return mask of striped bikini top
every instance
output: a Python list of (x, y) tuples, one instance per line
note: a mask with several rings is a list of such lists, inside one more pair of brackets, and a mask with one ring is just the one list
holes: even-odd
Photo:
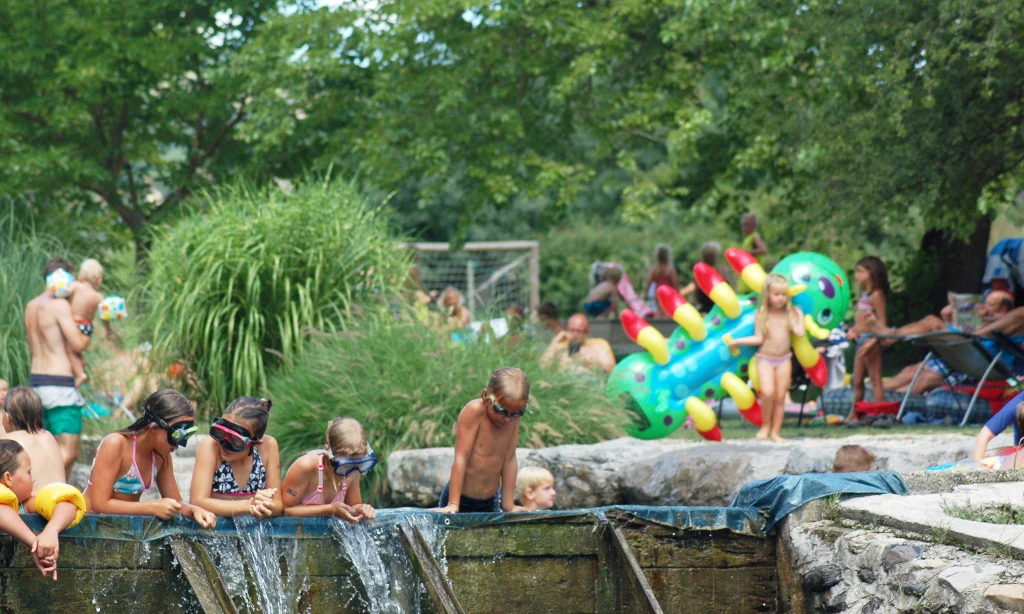
[[(132, 436), (132, 464), (127, 473), (116, 481), (113, 487), (113, 491), (121, 494), (130, 495), (140, 495), (145, 492), (152, 490), (155, 485), (158, 471), (156, 453), (152, 451), (151, 456), (153, 467), (151, 481), (149, 485), (145, 485), (138, 467), (136, 455), (137, 445), (137, 436)], [(92, 481), (90, 480), (87, 485), (92, 486)]]

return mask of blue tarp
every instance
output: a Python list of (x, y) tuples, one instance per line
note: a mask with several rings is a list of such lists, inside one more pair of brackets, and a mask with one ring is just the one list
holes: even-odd
[(817, 473), (779, 477), (750, 482), (743, 486), (732, 503), (731, 508), (757, 509), (765, 519), (764, 532), (768, 532), (784, 517), (810, 501), (835, 494), (852, 495), (908, 494), (908, 490), (898, 473), (890, 471), (855, 473)]

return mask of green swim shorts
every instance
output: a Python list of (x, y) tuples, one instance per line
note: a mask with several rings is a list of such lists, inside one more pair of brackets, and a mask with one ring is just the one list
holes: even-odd
[(82, 431), (82, 406), (73, 405), (71, 406), (60, 406), (49, 409), (44, 409), (44, 427), (54, 435), (67, 434), (80, 435)]

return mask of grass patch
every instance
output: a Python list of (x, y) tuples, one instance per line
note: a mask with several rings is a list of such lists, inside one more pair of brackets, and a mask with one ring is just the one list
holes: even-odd
[(417, 322), (397, 321), (389, 314), (378, 314), (361, 319), (357, 330), (319, 337), (302, 356), (270, 380), (269, 391), (275, 405), (268, 431), (280, 440), (284, 466), (303, 451), (323, 446), (327, 422), (336, 415), (356, 418), (365, 426), (368, 439), (382, 463), (364, 479), (364, 489), (378, 505), (387, 501), (387, 455), (396, 450), (453, 446), (456, 421), (462, 406), (481, 394), (493, 369), (503, 366), (521, 367), (531, 380), (531, 392), (537, 400), (521, 423), (519, 447), (541, 447), (572, 443), (594, 443), (624, 435), (628, 416), (604, 396), (603, 378), (582, 376), (544, 368), (538, 363), (543, 347), (527, 338), (514, 345), (502, 341), (455, 343), (447, 336)]
[(1013, 505), (1006, 503), (998, 504), (972, 505), (969, 500), (963, 504), (951, 504), (943, 501), (942, 510), (946, 515), (956, 518), (992, 524), (1013, 525), (1024, 525), (1024, 507)]
[[(850, 428), (839, 426), (809, 425), (805, 424), (799, 427), (793, 422), (784, 424), (781, 433), (784, 438), (812, 437), (817, 438), (842, 438), (857, 435), (875, 435), (879, 436), (908, 435), (950, 434), (973, 435), (972, 429), (964, 429), (954, 426), (910, 425), (898, 425), (887, 428), (876, 428), (870, 427)], [(733, 439), (749, 439), (756, 435), (758, 428), (739, 418), (725, 418), (720, 425), (724, 440)], [(694, 430), (686, 430), (680, 429), (673, 433), (669, 438), (685, 440), (701, 440), (700, 435)]]

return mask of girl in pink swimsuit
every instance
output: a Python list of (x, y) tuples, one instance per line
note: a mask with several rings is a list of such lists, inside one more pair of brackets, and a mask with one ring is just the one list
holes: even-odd
[(364, 519), (373, 519), (376, 515), (374, 508), (362, 502), (360, 487), (361, 475), (370, 471), (378, 461), (367, 443), (363, 426), (356, 420), (349, 418), (333, 418), (328, 425), (326, 435), (327, 442), (323, 449), (313, 450), (296, 460), (289, 469), (282, 484), (284, 513), (290, 516), (333, 516), (356, 524)]

